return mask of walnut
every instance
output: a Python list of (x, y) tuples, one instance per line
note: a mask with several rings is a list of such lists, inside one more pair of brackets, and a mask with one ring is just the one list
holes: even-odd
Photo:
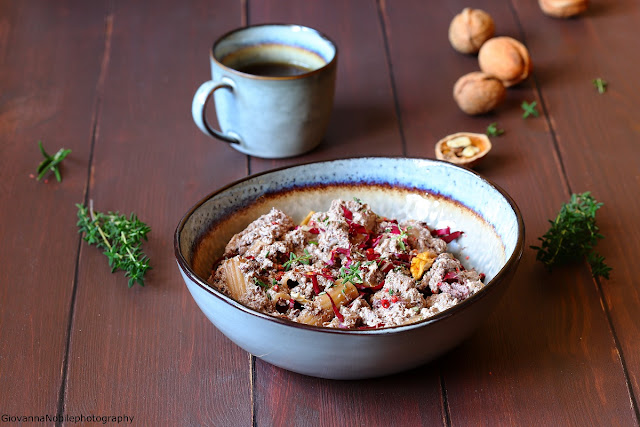
[(436, 158), (440, 160), (444, 160), (452, 163), (469, 167), (475, 166), (491, 149), (492, 145), (488, 137), (484, 134), (463, 132), (459, 132), (445, 137), (438, 142), (435, 147)]
[(504, 86), (500, 79), (482, 72), (476, 71), (465, 75), (458, 79), (454, 86), (453, 97), (461, 110), (470, 115), (484, 114), (494, 109), (505, 99), (506, 91)]
[(588, 0), (539, 0), (540, 7), (546, 15), (559, 18), (568, 18), (579, 14), (585, 11), (588, 6)]
[(449, 40), (454, 49), (462, 53), (467, 54), (477, 53), (484, 42), (493, 37), (495, 29), (494, 21), (488, 13), (480, 9), (464, 8), (459, 14), (454, 17), (450, 24), (449, 31)]
[(522, 43), (510, 37), (501, 36), (493, 38), (484, 43), (479, 52), (478, 59), (481, 70), (502, 80), (505, 87), (509, 87), (519, 83), (526, 79), (532, 71), (532, 64), (528, 50)]

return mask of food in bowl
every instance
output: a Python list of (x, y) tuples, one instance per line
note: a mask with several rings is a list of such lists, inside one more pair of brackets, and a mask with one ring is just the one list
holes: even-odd
[(450, 228), (430, 230), (425, 222), (414, 220), (399, 221), (378, 215), (365, 203), (356, 198), (352, 201), (332, 200), (329, 211), (309, 213), (299, 226), (290, 217), (276, 207), (252, 222), (242, 231), (234, 235), (226, 247), (223, 259), (216, 264), (208, 281), (213, 287), (248, 307), (270, 315), (309, 325), (348, 329), (380, 328), (418, 322), (456, 305), (483, 288), (483, 276), (474, 269), (466, 269), (456, 257), (447, 251), (447, 244), (461, 235), (461, 231), (451, 232)]
[[(301, 374), (334, 379), (358, 379), (376, 377), (403, 371), (426, 363), (452, 349), (479, 328), (496, 307), (514, 275), (524, 247), (524, 226), (520, 212), (506, 192), (473, 171), (446, 162), (426, 159), (367, 157), (318, 162), (292, 166), (250, 176), (213, 191), (187, 211), (176, 228), (174, 243), (177, 265), (187, 287), (197, 305), (220, 333), (245, 350), (263, 361)], [(351, 329), (319, 327), (275, 317), (247, 307), (207, 283), (215, 260), (222, 256), (229, 241), (257, 218), (270, 212), (273, 207), (285, 212), (299, 225), (311, 210), (328, 211), (334, 199), (352, 200), (354, 196), (366, 201), (377, 214), (402, 221), (412, 219), (425, 222), (433, 229), (447, 229), (465, 232), (446, 246), (467, 269), (474, 268), (486, 275), (483, 289), (452, 307), (422, 321), (385, 328)], [(221, 337), (217, 334), (208, 345), (219, 351)]]

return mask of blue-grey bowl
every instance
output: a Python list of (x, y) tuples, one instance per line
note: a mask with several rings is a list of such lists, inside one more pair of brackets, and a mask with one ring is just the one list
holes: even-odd
[[(437, 160), (371, 157), (335, 160), (288, 167), (251, 176), (226, 186), (208, 195), (188, 211), (177, 226), (174, 238), (176, 259), (183, 278), (197, 305), (218, 329), (240, 347), (271, 364), (306, 375), (335, 379), (357, 379), (381, 376), (403, 371), (428, 362), (457, 345), (477, 328), (499, 301), (515, 272), (523, 251), (524, 224), (517, 206), (506, 192), (471, 170)], [(331, 200), (337, 198), (350, 199), (354, 197), (368, 203), (374, 212), (388, 217), (421, 220), (436, 228), (447, 227), (464, 231), (463, 236), (449, 244), (449, 249), (468, 267), (473, 267), (486, 275), (484, 289), (457, 305), (434, 316), (414, 324), (371, 330), (342, 330), (309, 326), (277, 318), (249, 309), (211, 287), (207, 282), (214, 261), (219, 258), (230, 238), (272, 207), (277, 207), (300, 222), (310, 210), (327, 210)]]

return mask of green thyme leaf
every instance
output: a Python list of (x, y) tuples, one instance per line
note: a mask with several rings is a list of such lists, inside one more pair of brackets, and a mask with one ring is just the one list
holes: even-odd
[(283, 266), (287, 271), (291, 269), (294, 265), (299, 264), (309, 265), (310, 263), (311, 256), (305, 248), (304, 255), (296, 256), (292, 251), (290, 254), (289, 260), (284, 263)]
[(608, 82), (604, 80), (601, 78), (597, 78), (591, 81), (596, 89), (597, 89), (600, 94), (604, 94), (607, 90)]
[(361, 262), (359, 261), (352, 264), (348, 267), (342, 266), (339, 271), (340, 277), (343, 283), (349, 282), (354, 283), (363, 283), (362, 274), (360, 270)]
[(497, 123), (495, 122), (493, 123), (492, 123), (488, 126), (486, 131), (486, 135), (491, 136), (498, 136), (503, 135), (505, 131), (503, 129), (499, 129)]
[(523, 101), (521, 105), (521, 106), (524, 111), (522, 118), (525, 119), (529, 117), (530, 116), (538, 117), (539, 113), (536, 108), (537, 104), (536, 100), (528, 104), (526, 101)]

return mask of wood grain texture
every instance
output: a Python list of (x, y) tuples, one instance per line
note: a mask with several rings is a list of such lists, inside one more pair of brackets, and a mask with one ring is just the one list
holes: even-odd
[(278, 1), (249, 2), (249, 23), (284, 22), (305, 25), (323, 32), (338, 45), (338, 68), (333, 113), (325, 139), (316, 149), (309, 153), (292, 159), (278, 160), (251, 159), (251, 172), (253, 173), (284, 165), (338, 158), (372, 155), (402, 155), (402, 147), (399, 126), (396, 116), (388, 64), (385, 54), (384, 35), (380, 26), (375, 0), (360, 0), (353, 2), (333, 0), (320, 2), (295, 2), (288, 4)]
[[(295, 159), (269, 161), (251, 158), (251, 172), (288, 164), (339, 157), (371, 155), (401, 155), (403, 148), (396, 114), (384, 37), (376, 3), (372, 1), (342, 2), (297, 2), (293, 4), (273, 2), (250, 2), (249, 17), (250, 23), (275, 22), (294, 22), (318, 29), (334, 40), (340, 51), (333, 119), (324, 142), (313, 152)], [(257, 425), (342, 425), (354, 422), (360, 425), (378, 425), (398, 423), (405, 425), (431, 425), (443, 423), (444, 415), (437, 370), (429, 369), (416, 370), (408, 375), (361, 382), (356, 381), (340, 382), (315, 379), (288, 372), (257, 360), (255, 378), (255, 417)]]
[[(533, 79), (509, 90), (507, 101), (492, 114), (471, 118), (459, 111), (452, 98), (452, 87), (459, 76), (478, 69), (476, 57), (461, 55), (452, 49), (447, 39), (449, 21), (468, 4), (461, 2), (450, 2), (438, 6), (414, 2), (402, 6), (387, 1), (383, 7), (389, 35), (391, 55), (408, 155), (434, 157), (434, 143), (445, 135), (461, 131), (484, 132), (489, 123), (496, 122), (507, 131), (503, 137), (493, 138), (494, 148), (478, 171), (505, 188), (514, 198), (522, 211), (527, 231), (527, 249), (512, 285), (499, 308), (473, 338), (441, 360), (452, 424), (475, 425), (553, 423), (580, 425), (616, 424), (627, 425), (636, 422), (624, 381), (624, 372), (598, 291), (584, 266), (555, 271), (552, 275), (544, 271), (529, 246), (549, 227), (545, 219), (553, 217), (568, 194), (559, 157), (545, 117), (522, 120), (521, 101), (539, 101)], [(496, 22), (496, 33), (522, 39), (510, 5), (496, 1), (484, 1), (473, 6), (490, 12)], [(414, 40), (425, 40), (422, 49), (417, 49)], [(563, 40), (554, 40), (555, 45), (562, 44)]]
[(65, 403), (66, 413), (129, 414), (141, 425), (251, 425), (250, 361), (247, 355), (218, 332), (199, 310), (182, 281), (174, 260), (173, 233), (180, 218), (197, 200), (226, 183), (246, 175), (246, 157), (232, 150), (218, 150), (218, 143), (199, 133), (190, 116), (191, 99), (199, 84), (210, 78), (208, 52), (215, 36), (241, 24), (242, 14), (239, 1), (182, 3), (166, 2), (117, 2), (109, 13), (110, 28), (107, 33), (110, 48), (104, 60), (105, 71), (89, 193), (98, 211), (117, 210), (124, 213), (134, 212), (152, 228), (148, 242), (143, 247), (153, 266), (146, 279), (147, 286), (128, 289), (122, 273), (111, 274), (104, 256), (93, 247), (82, 245), (77, 294), (71, 340), (69, 372)]
[[(630, 257), (640, 252), (640, 224), (637, 217), (640, 210), (640, 146), (638, 142), (640, 135), (640, 93), (637, 82), (640, 42), (637, 34), (640, 23), (640, 3), (627, 0), (614, 3), (594, 0), (584, 15), (571, 20), (557, 20), (546, 17), (531, 5), (518, 2), (514, 4), (533, 56), (539, 65), (538, 77), (544, 102), (553, 119), (552, 126), (564, 164), (570, 187), (573, 192), (591, 191), (596, 199), (604, 203), (598, 214), (598, 223), (605, 238), (596, 248), (613, 268), (610, 280), (602, 280), (600, 283), (628, 371), (637, 406), (640, 389), (640, 317), (637, 310), (640, 305), (640, 282)], [(609, 82), (606, 93), (599, 94), (591, 81), (599, 77)], [(543, 25), (546, 31), (537, 31)]]
[[(311, 2), (275, 0), (195, 0), (190, 2), (44, 1), (0, 1), (0, 257), (0, 415), (129, 415), (140, 425), (430, 425), (639, 425), (640, 384), (640, 282), (633, 273), (633, 255), (640, 252), (639, 209), (640, 172), (638, 64), (640, 5), (637, 0), (591, 0), (587, 14), (565, 21), (544, 16), (535, 2), (484, 0), (475, 3), (368, 0)], [(329, 381), (290, 373), (249, 356), (218, 332), (199, 310), (184, 285), (175, 264), (172, 237), (180, 217), (203, 196), (249, 173), (310, 161), (364, 155), (400, 155), (433, 158), (435, 141), (457, 131), (483, 132), (493, 121), (506, 131), (477, 170), (507, 190), (519, 205), (526, 225), (526, 250), (517, 274), (501, 305), (470, 339), (437, 360), (406, 373), (367, 381)], [(334, 112), (326, 138), (315, 151), (293, 159), (273, 160), (250, 158), (200, 133), (190, 118), (191, 99), (199, 84), (210, 78), (208, 51), (214, 39), (235, 27), (266, 22), (293, 22), (317, 28), (339, 44), (339, 65)], [(459, 111), (452, 98), (452, 87), (459, 76), (478, 69), (476, 57), (455, 53), (447, 39), (449, 20), (465, 6), (479, 7), (494, 15), (497, 34), (522, 39), (531, 51), (535, 76), (508, 91), (507, 101), (492, 114), (471, 118)], [(570, 193), (589, 190), (605, 205), (597, 215), (605, 239), (597, 247), (614, 269), (610, 280), (593, 281), (586, 263), (547, 272), (527, 245), (535, 244)], [(75, 204), (86, 197), (94, 200), (96, 209), (135, 212), (153, 228), (143, 248), (153, 263), (145, 288), (128, 289), (122, 273), (111, 274), (105, 257), (77, 235)], [(62, 166), (63, 183), (30, 179), (41, 159), (36, 143), (40, 139), (51, 153), (62, 147), (74, 150)], [(521, 101), (538, 101), (541, 117), (522, 120)], [(599, 95), (590, 81), (598, 76), (610, 82), (606, 94)]]
[[(100, 66), (99, 55), (103, 45), (104, 2), (96, 2), (90, 7), (82, 2), (0, 2), (0, 151), (0, 258), (3, 264), (0, 274), (0, 414), (56, 416), (67, 342), (68, 322), (73, 290), (79, 238), (77, 233), (74, 203), (83, 199), (91, 137), (91, 125), (95, 99), (93, 95)], [(52, 155), (62, 146), (73, 150), (61, 167), (63, 182), (58, 184), (53, 176), (47, 178), (47, 183), (30, 178), (43, 158), (38, 149), (38, 139)]]

